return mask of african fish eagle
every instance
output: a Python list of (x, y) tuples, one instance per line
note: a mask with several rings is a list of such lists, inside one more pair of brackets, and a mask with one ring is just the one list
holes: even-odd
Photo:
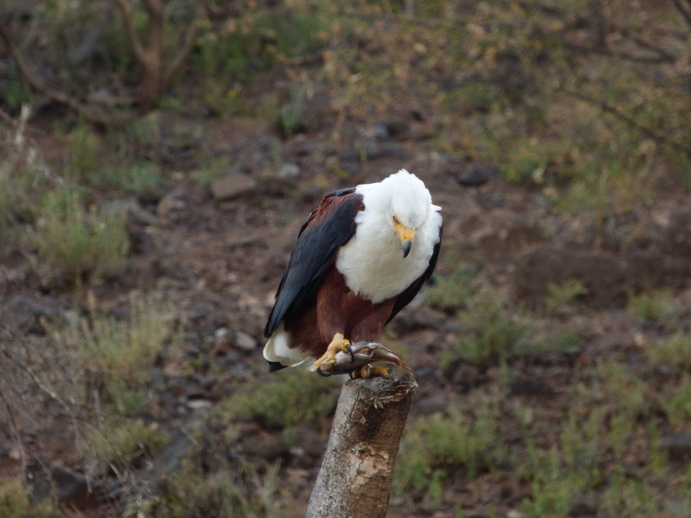
[(311, 368), (325, 375), (348, 372), (354, 377), (384, 376), (390, 378), (393, 371), (369, 364), (374, 361), (386, 361), (411, 369), (390, 350), (372, 342), (388, 322), (413, 299), (436, 266), (442, 237), (441, 208), (432, 204), (431, 196), (423, 181), (404, 169), (377, 183), (365, 184), (333, 192), (324, 197), (303, 225), (276, 294), (276, 300), (265, 327), (266, 343), (263, 354), (271, 371), (300, 364), (311, 358), (317, 359)]

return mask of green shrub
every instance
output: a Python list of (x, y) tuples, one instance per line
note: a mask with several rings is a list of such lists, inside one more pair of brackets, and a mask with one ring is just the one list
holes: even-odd
[(649, 361), (654, 365), (665, 364), (683, 368), (691, 368), (691, 333), (680, 331), (666, 339), (650, 344), (645, 350)]
[(445, 351), (442, 356), (442, 366), (447, 366), (459, 358), (474, 364), (483, 365), (499, 363), (511, 359), (519, 350), (528, 348), (534, 329), (530, 322), (520, 315), (513, 315), (506, 309), (503, 297), (485, 295), (474, 298), (467, 311), (463, 312), (460, 317), (462, 327), (457, 345), (453, 349)]
[(110, 417), (100, 423), (99, 429), (88, 432), (80, 446), (82, 455), (90, 459), (120, 466), (126, 466), (142, 455), (149, 455), (165, 446), (170, 440), (169, 434), (153, 422), (147, 423), (140, 419), (126, 419)]
[(549, 283), (548, 288), (548, 293), (544, 302), (546, 310), (551, 313), (577, 303), (588, 291), (586, 287), (578, 280), (573, 279), (567, 281), (562, 284)]
[(41, 200), (36, 228), (30, 235), (30, 241), (36, 251), (36, 267), (40, 274), (50, 279), (61, 279), (65, 281), (72, 281), (87, 277), (94, 279), (105, 277), (113, 277), (123, 273), (127, 265), (127, 254), (129, 246), (129, 238), (126, 228), (126, 213), (108, 213), (93, 207), (88, 210), (83, 207), (82, 196), (78, 190), (64, 185), (47, 193)]
[(258, 387), (254, 386), (252, 392), (234, 395), (224, 406), (226, 411), (238, 418), (258, 421), (266, 426), (284, 428), (304, 424), (319, 424), (335, 407), (337, 399), (337, 380), (324, 378), (312, 372), (307, 372), (303, 369), (293, 369), (274, 374), (269, 381), (263, 381)]
[(476, 270), (474, 266), (466, 264), (459, 266), (450, 276), (435, 276), (435, 284), (424, 291), (425, 298), (428, 304), (433, 307), (448, 312), (454, 312), (468, 305), (473, 295), (471, 284), (475, 276)]
[(253, 466), (240, 459), (233, 470), (225, 469), (214, 471), (209, 473), (190, 463), (184, 461), (182, 472), (173, 476), (168, 485), (165, 503), (158, 508), (155, 515), (159, 518), (185, 518), (230, 517), (247, 518), (261, 516), (267, 518), (281, 515), (277, 510), (276, 502), (280, 486), (279, 469), (278, 463), (271, 465), (262, 474)]
[(649, 321), (655, 322), (669, 326), (674, 326), (678, 322), (681, 312), (680, 304), (675, 300), (671, 290), (662, 290), (660, 291), (644, 293), (630, 297), (628, 301), (628, 308), (637, 318), (642, 323)]
[(497, 421), (498, 415), (498, 407), (488, 401), (483, 401), (473, 408), (473, 414), (463, 414), (456, 412), (419, 418), (406, 432), (396, 466), (394, 481), (395, 490), (400, 494), (413, 490), (424, 490), (435, 502), (441, 499), (441, 483), (460, 468), (468, 478), (474, 478), (481, 472), (491, 468), (500, 462), (504, 461), (507, 453)]
[(48, 500), (38, 503), (32, 502), (27, 488), (19, 477), (3, 477), (0, 481), (0, 516), (16, 518), (52, 518), (61, 515), (60, 511), (52, 501)]

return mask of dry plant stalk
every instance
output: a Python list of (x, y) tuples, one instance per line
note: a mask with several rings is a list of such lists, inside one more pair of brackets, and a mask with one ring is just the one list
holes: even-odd
[(381, 378), (365, 380), (359, 379), (347, 381), (342, 389), (323, 462), (309, 502), (306, 518), (384, 518), (387, 512), (394, 466), (409, 409), (417, 384), (412, 374), (405, 374), (400, 380), (392, 381)]

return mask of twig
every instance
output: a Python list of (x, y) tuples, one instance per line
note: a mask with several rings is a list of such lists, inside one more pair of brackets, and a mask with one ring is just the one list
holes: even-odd
[(184, 37), (182, 46), (171, 62), (166, 72), (165, 81), (167, 85), (170, 85), (172, 81), (188, 57), (194, 46), (195, 40), (199, 27), (199, 22), (204, 12), (203, 4), (198, 4), (192, 22), (189, 26)]
[(120, 113), (116, 114), (106, 115), (93, 107), (85, 104), (59, 90), (49, 86), (45, 83), (33, 72), (12, 38), (9, 31), (2, 21), (0, 21), (0, 38), (7, 48), (10, 54), (16, 63), (22, 75), (32, 88), (41, 93), (47, 96), (54, 101), (64, 105), (73, 110), (85, 119), (102, 125), (115, 124), (122, 124), (127, 121)]
[(677, 141), (672, 139), (650, 127), (644, 125), (638, 122), (635, 118), (603, 100), (595, 99), (580, 92), (567, 89), (561, 89), (561, 92), (598, 107), (604, 112), (612, 115), (639, 131), (646, 136), (656, 141), (667, 145), (691, 159), (691, 148)]
[(685, 6), (682, 0), (673, 0), (673, 2), (684, 18), (691, 29), (691, 26), (691, 2), (687, 1), (688, 4), (690, 4), (689, 6)]
[(398, 381), (393, 382), (379, 378), (370, 380), (350, 380), (343, 386), (323, 462), (309, 502), (306, 518), (385, 518), (387, 510), (394, 466), (407, 416), (417, 384), (411, 374), (406, 374)]

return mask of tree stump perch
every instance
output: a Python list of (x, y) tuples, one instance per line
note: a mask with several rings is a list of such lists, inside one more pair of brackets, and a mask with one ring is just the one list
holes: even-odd
[(323, 462), (308, 505), (306, 518), (384, 518), (387, 512), (394, 466), (408, 413), (417, 384), (413, 376), (407, 373), (396, 382), (380, 378), (363, 380), (357, 379), (347, 381), (342, 388)]

